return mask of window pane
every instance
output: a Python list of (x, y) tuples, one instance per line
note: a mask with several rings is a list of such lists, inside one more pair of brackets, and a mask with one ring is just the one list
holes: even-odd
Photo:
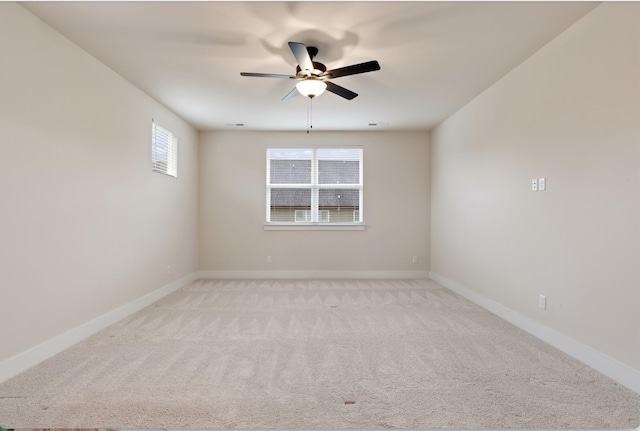
[(318, 170), (319, 184), (359, 184), (360, 173), (359, 170), (359, 161), (347, 161), (325, 160), (318, 160)]
[(318, 149), (318, 184), (360, 184), (360, 164), (362, 152), (361, 149), (350, 149), (333, 148), (329, 149)]
[(313, 149), (268, 149), (268, 156), (270, 161), (269, 166), (270, 171), (269, 178), (270, 184), (311, 184), (311, 168), (313, 153)]
[[(326, 222), (351, 223), (359, 221), (359, 219), (354, 219), (354, 211), (359, 211), (360, 194), (360, 190), (356, 189), (319, 189), (319, 211), (326, 211), (328, 215)], [(320, 222), (326, 221), (318, 218)]]
[(270, 160), (270, 184), (311, 184), (311, 160)]
[(311, 207), (311, 189), (297, 189), (277, 188), (270, 191), (270, 221), (275, 222), (288, 222), (305, 221), (300, 219), (303, 213), (298, 213), (298, 217), (296, 217), (296, 211), (307, 211), (310, 215)]

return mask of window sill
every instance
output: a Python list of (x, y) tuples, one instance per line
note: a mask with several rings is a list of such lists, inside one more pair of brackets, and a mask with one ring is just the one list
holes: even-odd
[(351, 223), (343, 223), (345, 224), (337, 223), (266, 223), (264, 226), (264, 230), (278, 230), (282, 231), (285, 230), (289, 231), (298, 230), (311, 230), (324, 231), (331, 230), (335, 231), (339, 230), (346, 231), (365, 230), (365, 225), (362, 223), (355, 224)]

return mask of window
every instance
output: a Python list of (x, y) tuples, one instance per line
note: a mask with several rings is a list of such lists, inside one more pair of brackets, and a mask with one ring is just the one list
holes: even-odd
[(362, 224), (362, 206), (363, 190), (362, 157), (363, 153), (361, 148), (326, 147), (322, 148), (271, 148), (267, 150), (267, 208), (266, 221), (270, 224)]
[[(311, 210), (295, 210), (294, 216), (295, 218), (295, 222), (312, 222), (311, 215)], [(330, 211), (326, 210), (318, 210), (318, 222), (329, 222), (330, 215)]]
[(172, 176), (177, 178), (177, 147), (178, 143), (177, 138), (173, 133), (153, 122), (152, 123), (152, 171)]

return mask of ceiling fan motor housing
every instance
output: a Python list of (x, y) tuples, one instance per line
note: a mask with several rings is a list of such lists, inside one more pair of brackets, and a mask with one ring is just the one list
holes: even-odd
[[(324, 73), (327, 69), (325, 65), (321, 63), (312, 61), (313, 66), (314, 70), (310, 71), (311, 75), (318, 76)], [(299, 76), (304, 76), (307, 74), (306, 73), (302, 71), (299, 65), (297, 66), (296, 67), (296, 75)]]

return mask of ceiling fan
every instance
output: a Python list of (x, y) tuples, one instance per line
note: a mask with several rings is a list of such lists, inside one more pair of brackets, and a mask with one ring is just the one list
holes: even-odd
[(274, 78), (299, 80), (293, 90), (283, 97), (283, 101), (291, 100), (299, 93), (311, 99), (318, 96), (326, 90), (346, 99), (351, 100), (359, 95), (330, 81), (332, 79), (345, 76), (380, 70), (380, 65), (376, 60), (330, 70), (328, 70), (324, 64), (313, 61), (318, 52), (318, 48), (311, 46), (307, 47), (305, 44), (297, 42), (287, 42), (298, 63), (295, 75), (241, 72), (241, 76)]

